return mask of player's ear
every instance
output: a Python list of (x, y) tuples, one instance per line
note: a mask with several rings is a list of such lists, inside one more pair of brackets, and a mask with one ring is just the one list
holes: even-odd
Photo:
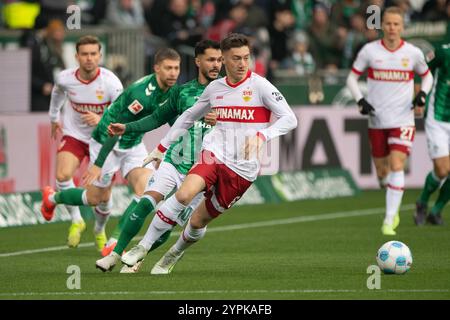
[(197, 67), (200, 67), (200, 60), (197, 56), (195, 59), (195, 63)]

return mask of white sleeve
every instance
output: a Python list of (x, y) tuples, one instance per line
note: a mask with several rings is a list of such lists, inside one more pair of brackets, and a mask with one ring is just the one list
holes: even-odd
[(420, 49), (416, 48), (417, 53), (415, 59), (414, 67), (414, 71), (422, 78), (421, 86), (421, 90), (428, 94), (431, 90), (433, 83), (433, 77), (425, 60), (424, 54), (423, 53)]
[(278, 119), (277, 121), (267, 128), (260, 130), (259, 133), (263, 135), (267, 141), (268, 141), (274, 138), (285, 134), (291, 130), (297, 127), (298, 123), (297, 119), (295, 115), (285, 99), (281, 93), (277, 90), (278, 89), (266, 80), (259, 88), (264, 106), (271, 110)]
[(51, 97), (49, 112), (49, 115), (51, 122), (58, 122), (60, 119), (60, 112), (65, 102), (66, 98), (66, 93), (64, 89), (60, 84), (59, 77), (59, 75), (58, 75), (52, 90)]
[(432, 72), (427, 72), (422, 78), (421, 86), (421, 90), (425, 92), (426, 94), (430, 93), (431, 90), (433, 85), (433, 77), (431, 73)]
[(353, 72), (359, 76), (359, 75), (363, 74), (365, 70), (369, 67), (369, 59), (370, 59), (367, 47), (367, 45), (364, 45), (358, 53), (356, 58), (352, 66), (352, 72)]
[(358, 83), (359, 75), (356, 73), (352, 71), (351, 71), (348, 76), (346, 82), (346, 84), (356, 102), (358, 102), (362, 97), (363, 99), (363, 95), (358, 85)]
[(427, 64), (423, 53), (420, 49), (416, 48), (417, 53), (414, 60), (414, 70), (419, 76), (424, 77), (428, 72), (429, 74), (429, 69)]
[(110, 72), (111, 76), (109, 78), (108, 88), (111, 99), (111, 103), (113, 103), (116, 99), (122, 92), (123, 90), (123, 86), (120, 80), (114, 73)]
[(210, 98), (209, 89), (208, 91), (209, 86), (207, 86), (203, 93), (194, 105), (183, 113), (175, 122), (165, 137), (161, 140), (160, 144), (165, 150), (173, 143), (194, 124), (195, 121), (200, 119), (204, 117), (211, 109)]

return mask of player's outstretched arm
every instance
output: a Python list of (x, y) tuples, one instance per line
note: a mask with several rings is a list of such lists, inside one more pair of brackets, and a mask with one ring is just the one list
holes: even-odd
[(211, 111), (211, 107), (209, 101), (209, 96), (208, 87), (207, 87), (197, 102), (190, 108), (183, 113), (175, 122), (169, 131), (166, 135), (161, 141), (160, 146), (158, 146), (161, 151), (164, 151), (174, 142), (188, 129), (194, 124), (194, 122), (204, 117), (207, 113)]
[(121, 135), (132, 132), (139, 133), (143, 133), (151, 131), (161, 126), (166, 123), (175, 118), (178, 114), (176, 107), (173, 103), (168, 103), (163, 106), (159, 108), (151, 114), (137, 121), (130, 122), (125, 124), (117, 123), (111, 123), (108, 127), (108, 133), (110, 136), (117, 135)]

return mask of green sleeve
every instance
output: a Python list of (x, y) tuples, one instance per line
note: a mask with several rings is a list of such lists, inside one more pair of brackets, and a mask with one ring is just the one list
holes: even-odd
[(176, 93), (171, 95), (168, 102), (150, 115), (143, 118), (137, 121), (130, 122), (125, 124), (125, 133), (143, 133), (151, 131), (174, 119), (179, 113), (177, 106), (178, 105), (177, 100), (178, 94)]
[(114, 136), (112, 137), (108, 137), (103, 144), (101, 149), (94, 163), (97, 166), (101, 168), (103, 165), (107, 157), (113, 148), (119, 137), (118, 136)]

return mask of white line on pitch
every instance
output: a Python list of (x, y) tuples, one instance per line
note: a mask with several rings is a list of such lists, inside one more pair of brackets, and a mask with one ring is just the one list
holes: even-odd
[[(357, 210), (337, 212), (325, 214), (317, 214), (284, 219), (272, 220), (249, 223), (238, 224), (218, 227), (208, 228), (208, 233), (254, 228), (288, 224), (327, 220), (342, 218), (365, 216), (370, 215), (384, 213), (385, 209), (383, 206), (378, 208), (374, 208), (362, 210)], [(29, 254), (49, 252), (66, 250), (71, 249), (66, 246), (57, 246), (55, 247), (51, 247), (13, 252), (0, 254), (0, 258), (24, 255)], [(404, 211), (413, 209), (416, 206), (412, 204), (401, 206), (400, 211)], [(94, 246), (94, 243), (81, 243), (78, 247), (82, 248)], [(173, 232), (170, 236), (178, 236), (180, 232)], [(134, 237), (133, 241), (142, 239), (142, 236)]]
[(397, 293), (446, 293), (450, 291), (449, 289), (401, 289), (403, 290), (393, 289), (367, 290), (343, 289), (286, 289), (282, 290), (190, 290), (168, 291), (106, 291), (84, 292), (80, 291), (50, 292), (22, 292), (0, 293), (0, 297), (37, 296), (76, 296), (91, 295), (95, 296), (108, 295), (164, 295), (187, 294), (266, 294), (304, 294), (327, 293), (360, 293), (369, 291), (372, 293), (384, 293), (388, 292)]

